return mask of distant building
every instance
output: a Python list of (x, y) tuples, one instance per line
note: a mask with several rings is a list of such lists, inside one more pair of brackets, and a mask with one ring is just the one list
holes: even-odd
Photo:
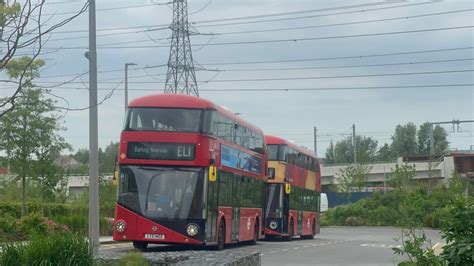
[[(474, 181), (474, 151), (455, 151), (442, 156), (435, 158), (431, 161), (429, 157), (425, 156), (401, 157), (396, 161), (392, 162), (374, 163), (367, 163), (370, 167), (369, 178), (367, 186), (370, 191), (390, 189), (386, 185), (387, 178), (397, 164), (402, 164), (406, 163), (415, 166), (416, 175), (415, 179), (425, 183), (432, 187), (445, 183), (451, 178), (454, 171), (458, 172), (462, 176)], [(330, 191), (332, 187), (338, 184), (335, 177), (342, 169), (346, 168), (349, 164), (328, 165), (321, 164), (321, 179), (323, 191)]]
[(54, 160), (54, 164), (61, 167), (62, 168), (68, 170), (74, 170), (80, 168), (82, 164), (71, 156), (72, 155), (61, 155), (56, 159)]

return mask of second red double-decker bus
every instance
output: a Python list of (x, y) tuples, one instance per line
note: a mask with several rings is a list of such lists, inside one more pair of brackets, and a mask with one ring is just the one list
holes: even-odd
[(265, 236), (283, 237), (289, 240), (298, 235), (304, 238), (312, 238), (319, 233), (319, 218), (320, 194), (321, 188), (319, 164), (315, 154), (298, 146), (291, 142), (274, 136), (265, 136), (268, 152), (268, 172), (269, 176), (266, 186), (265, 225)]
[(226, 243), (234, 243), (244, 241), (254, 243), (263, 236), (263, 210), (266, 154), (266, 147), (262, 131), (225, 109), (206, 100), (191, 96), (172, 94), (157, 94), (136, 99), (129, 104), (125, 125), (120, 141), (119, 164), (120, 169), (114, 240), (121, 241), (132, 241), (136, 249), (145, 249), (149, 243), (191, 244), (196, 245), (212, 245), (221, 250)]

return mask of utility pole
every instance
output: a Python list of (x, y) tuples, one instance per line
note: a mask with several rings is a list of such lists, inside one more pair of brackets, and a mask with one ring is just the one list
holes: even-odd
[(317, 128), (318, 127), (314, 127), (314, 152), (317, 157), (317, 130), (318, 132)]
[(125, 108), (125, 113), (126, 113), (128, 105), (128, 67), (136, 65), (135, 63), (126, 63), (125, 66)]
[(175, 93), (199, 96), (198, 88), (197, 84), (190, 40), (189, 36), (196, 33), (194, 32), (190, 32), (189, 28), (188, 19), (187, 0), (173, 0), (173, 21), (170, 27), (172, 31), (171, 43), (168, 64), (168, 69), (164, 93)]
[(356, 153), (357, 149), (356, 140), (356, 131), (355, 124), (353, 124), (352, 127), (352, 131), (353, 131), (352, 135), (353, 145), (353, 150), (354, 164), (357, 164), (357, 157)]
[(99, 248), (99, 188), (98, 149), (98, 117), (97, 84), (97, 63), (96, 40), (96, 11), (95, 0), (89, 0), (89, 49), (88, 53), (89, 65), (89, 154), (89, 234), (89, 239), (93, 254), (98, 254)]

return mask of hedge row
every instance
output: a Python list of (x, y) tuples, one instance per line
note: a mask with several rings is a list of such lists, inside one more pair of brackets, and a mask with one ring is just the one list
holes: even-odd
[[(26, 206), (27, 208), (27, 212), (39, 213), (46, 217), (58, 217), (75, 215), (84, 216), (88, 215), (88, 205), (74, 204), (48, 203), (31, 202), (27, 202)], [(18, 218), (20, 218), (21, 214), (21, 202), (0, 202), (0, 215), (6, 215)], [(100, 213), (102, 217), (114, 217), (114, 209), (115, 203), (109, 203), (111, 204), (101, 205), (100, 208)]]
[(322, 215), (322, 226), (333, 225), (343, 225), (356, 226), (360, 225), (381, 226), (421, 226), (435, 228), (439, 228), (448, 217), (451, 204), (454, 197), (459, 196), (444, 188), (431, 191), (424, 188), (420, 188), (409, 192), (392, 191), (385, 194), (377, 193), (370, 199), (364, 199), (349, 205), (342, 205), (332, 209)]

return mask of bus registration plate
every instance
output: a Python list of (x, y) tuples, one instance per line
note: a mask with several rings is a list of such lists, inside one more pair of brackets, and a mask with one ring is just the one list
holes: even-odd
[(145, 238), (148, 239), (156, 239), (160, 240), (165, 239), (165, 235), (163, 234), (145, 234)]

